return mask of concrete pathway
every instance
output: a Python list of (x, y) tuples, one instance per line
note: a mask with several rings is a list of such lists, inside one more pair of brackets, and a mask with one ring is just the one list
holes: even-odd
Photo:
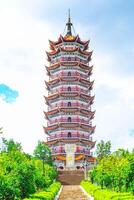
[(90, 198), (84, 193), (79, 185), (71, 185), (67, 186), (63, 186), (61, 193), (58, 200), (89, 200)]

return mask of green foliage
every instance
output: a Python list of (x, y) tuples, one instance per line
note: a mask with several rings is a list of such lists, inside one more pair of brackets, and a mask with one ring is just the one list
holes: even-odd
[(51, 152), (48, 146), (48, 144), (47, 146), (44, 142), (38, 141), (38, 145), (36, 147), (34, 151), (34, 156), (39, 159), (45, 161), (43, 162), (51, 164), (52, 162), (51, 156)]
[(4, 138), (2, 138), (3, 144), (3, 146), (1, 151), (8, 152), (15, 151), (16, 150), (21, 151), (22, 149), (21, 144), (13, 141), (13, 139), (8, 140)]
[(42, 161), (29, 155), (22, 152), (21, 144), (17, 143), (16, 143), (12, 140), (7, 140), (3, 139), (4, 147), (0, 154), (0, 200), (12, 200), (21, 199), (27, 197), (29, 197), (30, 194), (34, 193), (38, 190), (42, 189), (46, 187), (46, 188), (52, 183), (55, 178), (57, 174), (57, 173), (53, 167), (46, 163), (45, 162), (44, 168), (46, 173), (42, 174)]
[(61, 186), (62, 185), (58, 182), (54, 182), (56, 183), (51, 184), (47, 189), (43, 191), (43, 190), (36, 193), (32, 195), (31, 194), (29, 199), (27, 198), (23, 199), (26, 200), (32, 200), (30, 199), (34, 200), (38, 199), (39, 200), (50, 200), (54, 199), (54, 198), (57, 194)]
[(95, 167), (91, 172), (90, 170), (90, 176), (91, 182), (101, 186), (102, 190), (104, 188), (107, 188), (113, 190), (117, 192), (132, 192), (130, 193), (134, 194), (134, 153), (129, 153), (128, 150), (126, 152), (124, 149), (120, 149), (108, 156), (103, 157)]
[(4, 133), (3, 132), (3, 127), (0, 127), (0, 134)]
[(95, 200), (108, 200), (112, 199), (113, 200), (118, 200), (116, 199), (121, 200), (125, 199), (127, 200), (131, 199), (132, 200), (134, 199), (134, 195), (133, 197), (130, 193), (119, 193), (105, 189), (101, 189), (101, 187), (94, 185), (88, 181), (83, 181), (82, 180), (81, 185), (89, 195), (93, 196)]
[(100, 143), (97, 144), (97, 147), (96, 152), (98, 160), (100, 160), (105, 157), (111, 154), (111, 143), (112, 142), (108, 141), (106, 143), (102, 140), (101, 139)]
[(8, 199), (14, 200), (15, 198), (15, 197), (19, 196), (20, 190), (15, 186), (17, 185), (16, 181), (14, 177), (8, 176), (8, 177), (0, 175), (0, 200), (10, 200)]

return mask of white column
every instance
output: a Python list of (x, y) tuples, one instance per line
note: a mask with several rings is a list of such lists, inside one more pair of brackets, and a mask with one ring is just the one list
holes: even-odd
[(75, 157), (76, 145), (74, 144), (65, 144), (66, 159), (66, 166), (67, 168), (71, 168), (75, 167)]

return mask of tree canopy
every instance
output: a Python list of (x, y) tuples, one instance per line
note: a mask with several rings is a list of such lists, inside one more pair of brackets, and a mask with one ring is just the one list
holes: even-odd
[[(7, 140), (8, 139), (3, 139), (2, 149), (0, 153), (0, 200), (11, 200), (22, 199), (26, 197), (29, 197), (29, 195), (43, 188), (47, 187), (52, 183), (55, 178), (57, 174), (54, 167), (52, 166), (45, 160), (44, 168), (46, 173), (42, 175), (42, 161), (39, 159), (40, 157), (35, 158), (35, 157), (25, 153), (22, 150), (21, 144), (16, 142), (15, 143), (13, 139)], [(51, 150), (47, 149), (48, 153)]]
[(105, 157), (111, 154), (111, 142), (109, 141), (105, 142), (102, 140), (101, 139), (100, 143), (97, 144), (97, 145), (96, 153), (98, 160), (100, 160)]
[(36, 147), (35, 148), (34, 152), (34, 156), (39, 159), (44, 161), (46, 163), (52, 164), (51, 153), (50, 148), (47, 146), (49, 145), (47, 145), (43, 142), (42, 141), (38, 141), (38, 143)]
[(7, 152), (16, 151), (22, 151), (22, 147), (20, 143), (16, 142), (12, 139), (6, 140), (8, 139), (2, 138), (3, 145), (2, 146), (1, 151)]
[[(107, 153), (102, 154), (98, 153), (99, 158), (99, 162), (90, 173), (90, 175), (92, 183), (96, 183), (96, 184), (101, 186), (101, 188), (107, 187), (108, 188), (113, 190), (122, 192), (127, 191), (125, 192), (131, 191), (134, 195), (134, 152), (129, 152), (128, 150), (121, 149), (117, 150), (111, 154), (109, 154), (109, 149)], [(102, 141), (101, 144), (103, 144)]]

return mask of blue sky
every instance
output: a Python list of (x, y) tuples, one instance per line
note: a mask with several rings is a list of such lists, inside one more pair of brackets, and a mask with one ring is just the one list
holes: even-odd
[(12, 89), (11, 88), (4, 84), (0, 84), (0, 95), (3, 100), (7, 103), (11, 103), (15, 101), (19, 94), (18, 93), (18, 92)]
[[(0, 113), (4, 113), (0, 117), (0, 126), (4, 126), (4, 133), (5, 137), (11, 137), (22, 143), (25, 151), (30, 152), (32, 151), (38, 139), (46, 139), (42, 127), (46, 123), (42, 111), (47, 109), (42, 95), (47, 94), (43, 80), (47, 79), (45, 71), (44, 64), (47, 64), (46, 59), (45, 50), (48, 50), (48, 39), (56, 40), (59, 35), (63, 33), (67, 17), (68, 8), (71, 8), (71, 15), (75, 30), (83, 40), (90, 39), (90, 49), (93, 50), (92, 62), (94, 69), (92, 79), (95, 79), (95, 83), (93, 93), (96, 97), (95, 102), (93, 107), (96, 111), (94, 122), (96, 125), (96, 130), (94, 137), (98, 142), (102, 139), (112, 141), (113, 150), (122, 147), (132, 149), (134, 146), (134, 122), (133, 124), (134, 115), (134, 41), (133, 37), (134, 33), (134, 15), (133, 10), (134, 6), (134, 2), (130, 0), (87, 0), (83, 1), (77, 0), (48, 0), (12, 0), (0, 1), (0, 22), (1, 26), (0, 49), (0, 88), (3, 83), (6, 88), (6, 92), (4, 97), (0, 89)], [(12, 104), (6, 101), (11, 98)], [(7, 95), (8, 88), (10, 90), (9, 97)]]

